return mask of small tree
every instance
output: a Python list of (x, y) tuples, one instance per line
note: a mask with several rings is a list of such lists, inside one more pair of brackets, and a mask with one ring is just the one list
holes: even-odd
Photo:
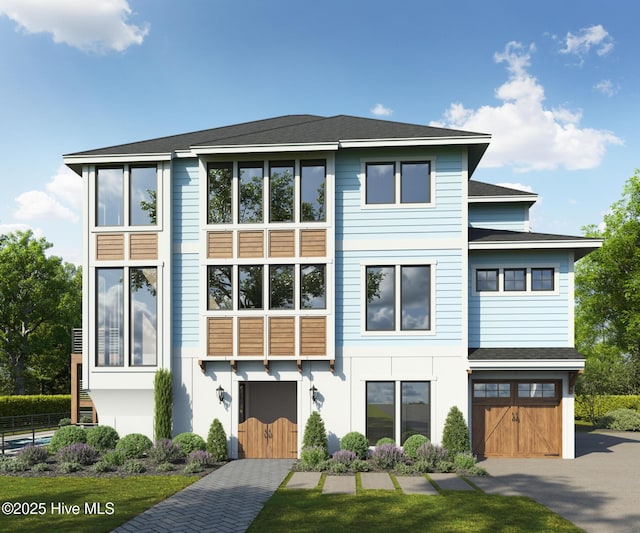
[(154, 400), (155, 404), (154, 421), (154, 439), (157, 441), (163, 438), (171, 439), (172, 435), (172, 410), (173, 406), (172, 395), (172, 379), (171, 372), (166, 369), (161, 369), (156, 372), (154, 382)]
[(320, 415), (317, 411), (313, 411), (307, 421), (305, 428), (302, 447), (304, 448), (313, 447), (320, 447), (324, 449), (326, 454), (328, 454), (328, 439), (324, 423)]
[(448, 413), (443, 430), (442, 445), (451, 455), (471, 451), (469, 435), (469, 431), (462, 412), (454, 405)]
[(216, 417), (213, 421), (210, 427), (207, 440), (207, 450), (213, 457), (216, 462), (226, 461), (228, 459), (227, 438), (225, 431), (220, 421)]

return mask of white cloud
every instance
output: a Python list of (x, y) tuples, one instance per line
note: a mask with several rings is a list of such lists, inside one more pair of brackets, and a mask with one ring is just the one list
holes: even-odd
[(619, 87), (615, 86), (610, 80), (602, 80), (595, 85), (594, 84), (594, 89), (603, 94), (610, 97), (618, 93)]
[(4, 235), (15, 232), (20, 231), (26, 231), (31, 230), (36, 238), (40, 238), (44, 236), (44, 233), (40, 227), (35, 229), (30, 226), (26, 224), (17, 224), (0, 224), (0, 235)]
[(612, 38), (602, 25), (594, 25), (586, 28), (582, 28), (576, 35), (568, 32), (564, 41), (565, 48), (559, 51), (564, 54), (576, 55), (580, 60), (580, 64), (584, 63), (584, 58), (593, 48), (598, 56), (603, 56), (609, 53), (613, 50), (614, 46)]
[(77, 174), (64, 165), (61, 165), (57, 173), (46, 186), (47, 190), (64, 203), (73, 209), (80, 211), (82, 208), (82, 178)]
[(502, 53), (495, 53), (494, 60), (498, 63), (505, 63), (509, 74), (508, 80), (495, 91), (496, 98), (501, 101), (501, 105), (493, 106), (486, 105), (476, 109), (465, 108), (462, 103), (453, 103), (444, 114), (443, 120), (431, 124), (470, 131), (491, 133), (492, 141), (481, 163), (483, 167), (493, 168), (511, 166), (517, 172), (555, 169), (561, 167), (570, 170), (596, 168), (600, 163), (609, 144), (623, 144), (621, 139), (609, 131), (590, 128), (580, 128), (582, 113), (562, 107), (550, 108), (544, 105), (545, 95), (543, 86), (529, 72), (531, 53), (536, 50), (533, 45), (528, 48), (517, 42), (509, 42)]
[(81, 50), (94, 52), (123, 51), (131, 45), (138, 45), (142, 43), (149, 30), (148, 24), (140, 26), (126, 22), (132, 12), (127, 0), (0, 0), (0, 15), (4, 14), (17, 23), (19, 27), (28, 33), (51, 33), (55, 43), (64, 43)]
[(377, 103), (370, 111), (372, 112), (371, 113), (377, 116), (389, 116), (393, 114), (393, 110), (384, 106), (383, 104), (379, 103)]
[(503, 182), (501, 183), (497, 183), (496, 185), (504, 187), (522, 191), (533, 193), (533, 188), (529, 185), (525, 185), (521, 183), (515, 182)]

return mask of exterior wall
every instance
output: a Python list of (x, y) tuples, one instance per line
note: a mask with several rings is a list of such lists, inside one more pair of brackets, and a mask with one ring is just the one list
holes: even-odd
[[(573, 346), (573, 258), (568, 252), (518, 251), (470, 252), (469, 265), (469, 347), (550, 347)], [(553, 267), (557, 269), (557, 286), (554, 292), (486, 292), (478, 293), (474, 291), (475, 268), (503, 268)]]
[(477, 228), (518, 231), (529, 231), (529, 205), (523, 202), (517, 203), (469, 203), (469, 226)]

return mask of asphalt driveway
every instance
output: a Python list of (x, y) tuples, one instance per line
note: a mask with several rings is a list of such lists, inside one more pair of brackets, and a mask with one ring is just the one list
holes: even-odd
[(589, 533), (640, 533), (640, 433), (608, 432), (576, 432), (576, 460), (550, 459), (487, 459), (479, 463), (489, 472), (490, 477), (472, 479), (485, 492), (493, 494), (528, 496), (566, 518)]

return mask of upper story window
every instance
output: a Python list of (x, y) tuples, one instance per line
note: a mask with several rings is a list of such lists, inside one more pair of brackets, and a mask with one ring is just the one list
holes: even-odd
[(145, 166), (134, 166), (126, 165), (122, 167), (104, 168), (98, 168), (96, 182), (96, 226), (140, 226), (157, 224), (157, 165)]
[(526, 291), (526, 269), (522, 268), (504, 268), (504, 291)]
[(498, 268), (480, 268), (474, 269), (474, 281), (473, 292), (491, 294), (516, 296), (523, 293), (541, 292), (558, 294), (558, 279), (559, 271), (558, 267), (500, 267)]
[(554, 268), (531, 268), (531, 285), (533, 291), (554, 291)]
[(398, 162), (368, 162), (365, 166), (365, 196), (367, 205), (427, 204), (431, 203), (432, 190), (431, 164), (427, 161), (402, 161)]
[(498, 281), (499, 269), (477, 269), (476, 272), (476, 291), (490, 291), (494, 292), (498, 291)]
[(322, 160), (300, 160), (278, 161), (266, 162), (210, 162), (207, 167), (207, 188), (208, 192), (207, 215), (207, 224), (257, 224), (267, 221), (271, 223), (304, 222), (324, 222), (326, 218), (326, 162)]

